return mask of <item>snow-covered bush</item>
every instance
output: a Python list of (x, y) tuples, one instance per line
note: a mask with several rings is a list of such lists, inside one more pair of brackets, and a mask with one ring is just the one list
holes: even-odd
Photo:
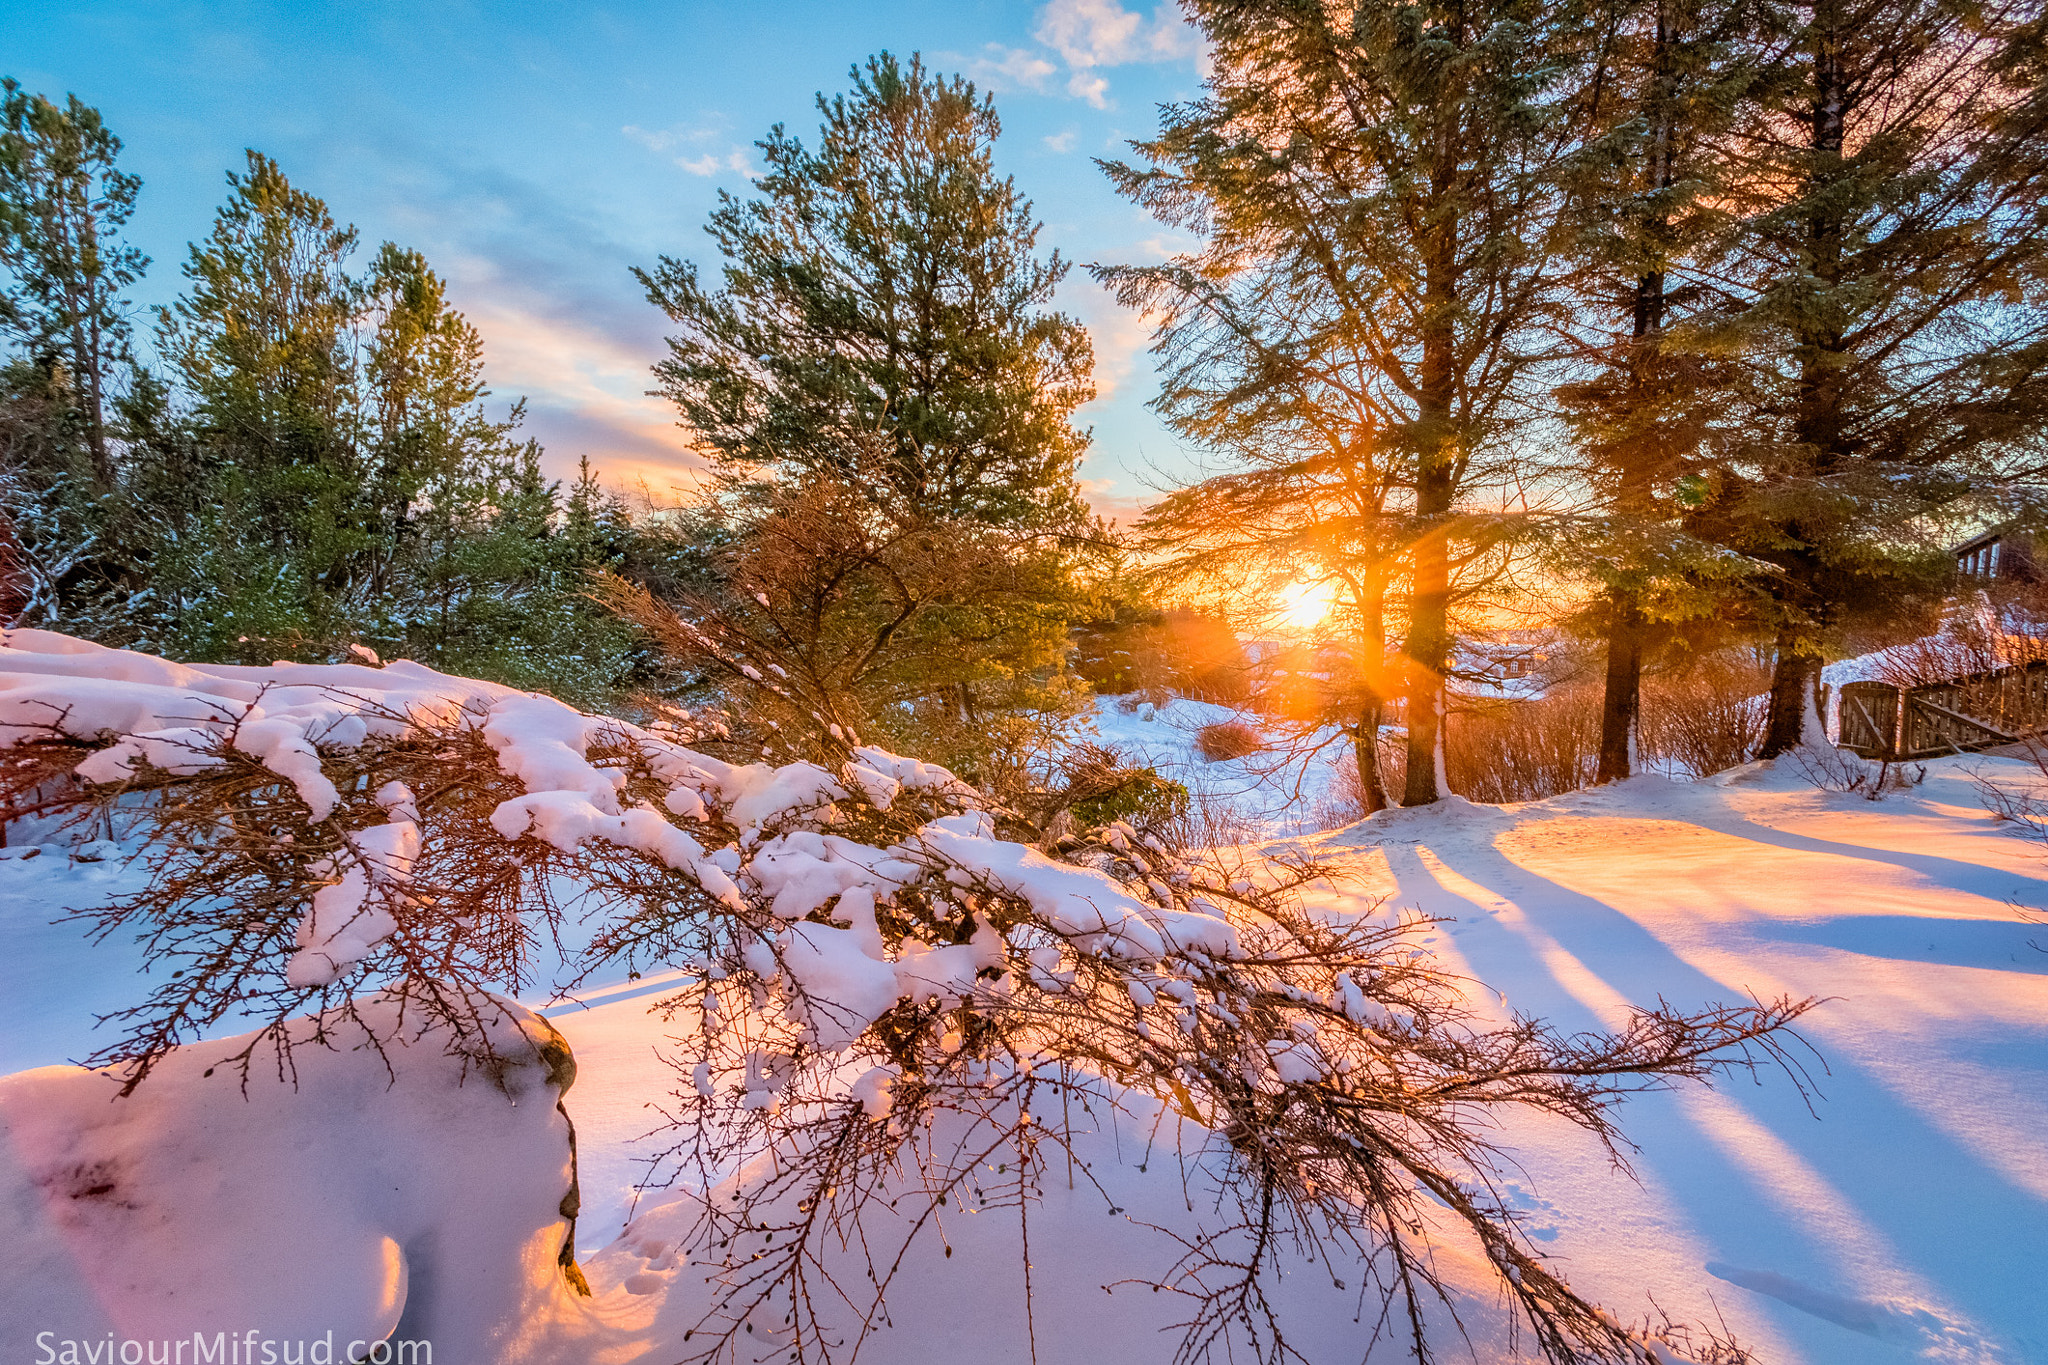
[[(703, 1359), (754, 1359), (767, 1340), (793, 1360), (846, 1360), (875, 1325), (902, 1246), (865, 1235), (879, 1190), (914, 1239), (953, 1197), (997, 1184), (1027, 1203), (1043, 1170), (1067, 1148), (1066, 1107), (1145, 1094), (1211, 1147), (1214, 1194), (1175, 1236), (1182, 1256), (1155, 1281), (1190, 1302), (1182, 1357), (1280, 1360), (1289, 1350), (1269, 1300), (1277, 1244), (1300, 1238), (1356, 1270), (1427, 1359), (1423, 1306), (1442, 1293), (1432, 1245), (1452, 1237), (1479, 1251), (1544, 1356), (1556, 1361), (1643, 1361), (1645, 1346), (1572, 1290), (1517, 1228), (1487, 1115), (1519, 1108), (1560, 1115), (1613, 1145), (1619, 1096), (1783, 1057), (1783, 1032), (1805, 1003), (1636, 1012), (1618, 1033), (1563, 1035), (1530, 1018), (1488, 1023), (1416, 940), (1426, 923), (1385, 914), (1335, 919), (1306, 910), (1295, 893), (1328, 870), (1300, 859), (1238, 861), (1114, 823), (1054, 840), (942, 769), (878, 750), (827, 721), (783, 764), (715, 756), (686, 716), (641, 726), (416, 666), (187, 667), (36, 632), (14, 632), (0, 653), (0, 715), (18, 795), (78, 775), (77, 812), (119, 808), (151, 845), (148, 888), (91, 916), (99, 932), (141, 934), (165, 978), (98, 1059), (125, 1068), (131, 1092), (175, 1046), (230, 1017), (259, 1025), (220, 1059), (243, 1067), (379, 1024), (362, 999), (396, 1000), (489, 1064), (494, 993), (526, 982), (540, 934), (582, 944), (573, 968), (676, 972), (661, 1006), (679, 1027), (671, 1173), (704, 1190), (735, 1169), (759, 1172), (722, 1202), (706, 1198), (688, 1250), (721, 1290), (695, 1336)], [(863, 1278), (834, 1277), (827, 1249), (862, 1248)]]

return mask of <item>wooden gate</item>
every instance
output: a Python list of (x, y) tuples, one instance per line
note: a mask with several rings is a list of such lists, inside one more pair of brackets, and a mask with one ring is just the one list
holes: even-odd
[(2048, 660), (1905, 688), (1878, 682), (1853, 682), (1841, 688), (1840, 745), (1865, 757), (1901, 761), (1979, 750), (2013, 742), (2048, 727)]

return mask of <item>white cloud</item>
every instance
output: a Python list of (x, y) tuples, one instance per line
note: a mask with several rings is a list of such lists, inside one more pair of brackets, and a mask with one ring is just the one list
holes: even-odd
[(620, 130), (624, 136), (649, 150), (659, 153), (667, 153), (681, 147), (704, 144), (719, 137), (717, 130), (706, 128), (672, 128), (648, 131), (635, 125), (626, 125)]
[(1117, 0), (1051, 0), (1041, 11), (1035, 37), (1060, 53), (1070, 68), (1081, 70), (1140, 62), (1170, 61), (1202, 54), (1199, 35), (1182, 19), (1175, 4), (1160, 4), (1148, 22), (1142, 15), (1123, 9)]
[(1057, 64), (1042, 52), (990, 43), (974, 58), (948, 53), (934, 53), (936, 61), (958, 68), (978, 84), (993, 91), (1050, 93), (1065, 64), (1064, 92), (1099, 109), (1111, 108), (1108, 80), (1095, 70), (1136, 63), (1168, 62), (1192, 58), (1198, 71), (1206, 77), (1209, 63), (1207, 44), (1198, 31), (1185, 22), (1173, 0), (1160, 4), (1149, 17), (1122, 7), (1118, 0), (1050, 0), (1039, 11), (1033, 36), (1063, 60)]
[(1067, 92), (1075, 98), (1083, 99), (1096, 109), (1108, 109), (1107, 93), (1108, 83), (1105, 78), (1083, 71), (1076, 71), (1067, 82)]
[(978, 84), (999, 92), (1020, 90), (1043, 91), (1049, 79), (1057, 73), (1058, 67), (1041, 55), (1024, 49), (1010, 48), (991, 42), (985, 48), (982, 55), (962, 63), (965, 73)]
[(1064, 154), (1072, 150), (1076, 139), (1076, 134), (1074, 130), (1070, 129), (1057, 134), (1047, 136), (1042, 139), (1045, 146), (1055, 153)]

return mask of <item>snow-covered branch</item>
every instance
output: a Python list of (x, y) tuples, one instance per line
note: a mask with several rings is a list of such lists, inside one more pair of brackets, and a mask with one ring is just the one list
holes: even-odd
[[(1428, 1247), (1441, 1236), (1475, 1241), (1551, 1360), (1642, 1361), (1643, 1344), (1574, 1293), (1522, 1235), (1497, 1189), (1501, 1159), (1484, 1137), (1488, 1109), (1535, 1106), (1618, 1143), (1610, 1109), (1620, 1094), (1772, 1058), (1804, 1003), (1642, 1016), (1618, 1035), (1561, 1037), (1529, 1021), (1487, 1024), (1417, 942), (1425, 921), (1385, 912), (1336, 920), (1308, 912), (1295, 893), (1329, 869), (1283, 858), (1231, 862), (1114, 824), (1058, 840), (1063, 856), (1003, 836), (980, 794), (941, 767), (815, 735), (816, 761), (750, 762), (673, 720), (640, 725), (416, 666), (189, 667), (20, 630), (0, 650), (0, 716), (20, 805), (73, 781), (72, 804), (132, 819), (155, 860), (146, 890), (90, 914), (98, 932), (140, 934), (169, 973), (98, 1060), (127, 1067), (131, 1090), (169, 1050), (232, 1016), (260, 1020), (232, 1062), (325, 1039), (286, 1022), (303, 1015), (370, 1025), (352, 1002), (374, 990), (443, 1022), (487, 1058), (489, 1001), (528, 984), (540, 936), (583, 943), (571, 969), (675, 973), (659, 1005), (678, 1026), (679, 1101), (666, 1174), (707, 1190), (734, 1168), (760, 1173), (725, 1204), (706, 1196), (690, 1249), (723, 1286), (697, 1340), (704, 1359), (736, 1359), (770, 1341), (806, 1360), (845, 1360), (884, 1315), (891, 1269), (963, 1191), (1028, 1207), (1047, 1160), (1067, 1147), (1067, 1109), (1148, 1095), (1238, 1213), (1230, 1228), (1182, 1236), (1187, 1255), (1159, 1285), (1191, 1300), (1186, 1359), (1246, 1348), (1260, 1361), (1293, 1355), (1264, 1299), (1275, 1237), (1347, 1249), (1423, 1340), (1418, 1297), (1441, 1291)], [(862, 1281), (844, 1283), (846, 1246), (862, 1247)]]

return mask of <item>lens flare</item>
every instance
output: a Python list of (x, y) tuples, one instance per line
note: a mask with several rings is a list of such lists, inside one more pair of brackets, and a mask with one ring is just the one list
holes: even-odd
[(1335, 584), (1325, 581), (1316, 583), (1298, 582), (1284, 586), (1279, 595), (1278, 619), (1283, 628), (1296, 631), (1308, 631), (1319, 625), (1329, 616), (1334, 604), (1336, 589)]

